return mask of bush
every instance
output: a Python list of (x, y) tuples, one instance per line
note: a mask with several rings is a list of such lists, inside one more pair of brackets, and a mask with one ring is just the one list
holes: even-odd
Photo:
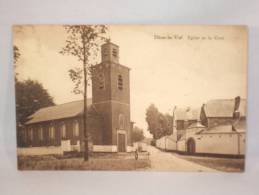
[(151, 145), (154, 146), (156, 146), (156, 140), (154, 139), (151, 140)]

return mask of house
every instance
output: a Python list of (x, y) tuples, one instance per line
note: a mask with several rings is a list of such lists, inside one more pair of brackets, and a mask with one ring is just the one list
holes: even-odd
[(219, 156), (230, 156), (241, 157), (245, 155), (246, 117), (246, 103), (245, 99), (240, 99), (240, 97), (236, 97), (235, 99), (212, 100), (203, 105), (201, 111), (201, 123), (199, 124), (197, 123), (198, 128), (194, 131), (190, 126), (190, 130), (187, 130), (187, 133), (178, 140), (178, 151), (190, 154), (208, 155)]
[(187, 137), (182, 137), (178, 142), (178, 151), (183, 152), (189, 154), (208, 155), (219, 156), (232, 156), (239, 157), (245, 155), (245, 135), (246, 135), (244, 130), (239, 130), (235, 129), (232, 125), (220, 125), (209, 129), (201, 129), (201, 131), (194, 133), (190, 133), (185, 136)]
[[(88, 99), (88, 119), (87, 124), (89, 136), (89, 141), (92, 145), (92, 150), (98, 152), (123, 152), (130, 151), (132, 147), (131, 135), (132, 129), (132, 123), (130, 119), (130, 88), (129, 84), (130, 80), (129, 74), (131, 69), (119, 63), (119, 46), (107, 41), (101, 48), (101, 63), (92, 67), (92, 99)], [(40, 109), (29, 117), (24, 130), (21, 131), (23, 139), (23, 146), (42, 149), (48, 146), (48, 152), (52, 148), (63, 150), (77, 150), (81, 151), (84, 138), (83, 127), (83, 111), (84, 105), (82, 100), (81, 100)]]
[(188, 127), (189, 126), (194, 123), (198, 121), (200, 116), (200, 109), (198, 108), (193, 108), (187, 107), (185, 108), (176, 108), (174, 111), (174, 130), (176, 130), (177, 134), (177, 139), (178, 139), (183, 135)]
[(173, 118), (173, 132), (171, 135), (167, 135), (162, 137), (161, 138), (156, 140), (156, 146), (161, 149), (168, 151), (177, 151), (177, 142), (181, 137), (186, 135), (186, 132), (189, 127), (190, 126), (194, 124), (199, 120), (200, 110), (201, 109), (195, 108), (185, 107), (187, 108), (176, 108), (174, 109)]
[(233, 122), (233, 115), (240, 115), (238, 116), (240, 120), (245, 120), (246, 116), (246, 100), (239, 97), (234, 98), (236, 99), (221, 99), (211, 100), (202, 106), (201, 111), (200, 118), (203, 125), (210, 128), (216, 126), (220, 124), (230, 124), (230, 126)]
[(204, 155), (242, 157), (245, 155), (246, 119), (246, 100), (239, 97), (232, 99), (223, 99), (211, 100), (204, 104), (199, 111), (182, 110), (176, 109), (174, 115), (175, 115), (176, 133), (175, 132), (171, 135), (164, 136), (157, 140), (156, 141), (156, 146), (161, 149), (168, 151), (174, 151), (181, 153), (196, 155)]

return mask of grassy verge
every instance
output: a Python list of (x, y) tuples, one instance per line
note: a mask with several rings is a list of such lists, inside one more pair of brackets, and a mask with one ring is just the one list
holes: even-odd
[(21, 170), (119, 170), (134, 170), (145, 169), (150, 167), (150, 163), (149, 159), (144, 157), (139, 159), (140, 160), (135, 160), (132, 155), (124, 155), (119, 157), (113, 158), (115, 156), (110, 154), (106, 156), (104, 155), (96, 157), (90, 157), (89, 161), (85, 162), (82, 157), (72, 157), (68, 158), (50, 155), (42, 156), (18, 156), (18, 169)]
[(181, 155), (179, 157), (192, 162), (205, 166), (211, 168), (221, 171), (228, 172), (242, 172), (244, 171), (245, 163), (245, 159), (239, 159), (223, 158), (205, 157), (187, 156)]

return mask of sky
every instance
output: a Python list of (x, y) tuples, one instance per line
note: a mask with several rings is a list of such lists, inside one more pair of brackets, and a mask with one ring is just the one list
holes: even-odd
[[(143, 128), (146, 136), (148, 136), (147, 127), (145, 120), (145, 113), (148, 106), (152, 103), (163, 113), (172, 113), (174, 106), (181, 107), (198, 107), (210, 99), (231, 98), (238, 96), (246, 99), (247, 93), (247, 32), (245, 27), (241, 26), (195, 26), (173, 25), (109, 25), (107, 35), (111, 41), (119, 46), (120, 52), (120, 64), (127, 66), (131, 69), (130, 74), (131, 110), (131, 120), (134, 121), (136, 126)], [(29, 78), (40, 81), (54, 99), (56, 104), (82, 99), (81, 95), (72, 94), (73, 84), (68, 75), (68, 70), (76, 66), (80, 65), (76, 58), (71, 56), (63, 56), (59, 52), (65, 44), (66, 37), (66, 33), (62, 25), (28, 25), (26, 26), (16, 26), (13, 30), (13, 43), (19, 48), (21, 55), (15, 70), (18, 74), (18, 78), (21, 80)], [(100, 54), (98, 59), (100, 63)]]

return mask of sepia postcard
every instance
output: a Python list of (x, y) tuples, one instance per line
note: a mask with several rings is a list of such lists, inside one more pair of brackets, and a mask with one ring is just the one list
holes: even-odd
[(247, 100), (247, 48), (248, 30), (246, 26), (167, 25), (18, 25), (13, 27), (13, 52), (14, 58), (16, 101), (17, 152), (18, 170), (92, 170), (133, 171), (184, 171), (207, 172), (241, 172), (245, 170)]

